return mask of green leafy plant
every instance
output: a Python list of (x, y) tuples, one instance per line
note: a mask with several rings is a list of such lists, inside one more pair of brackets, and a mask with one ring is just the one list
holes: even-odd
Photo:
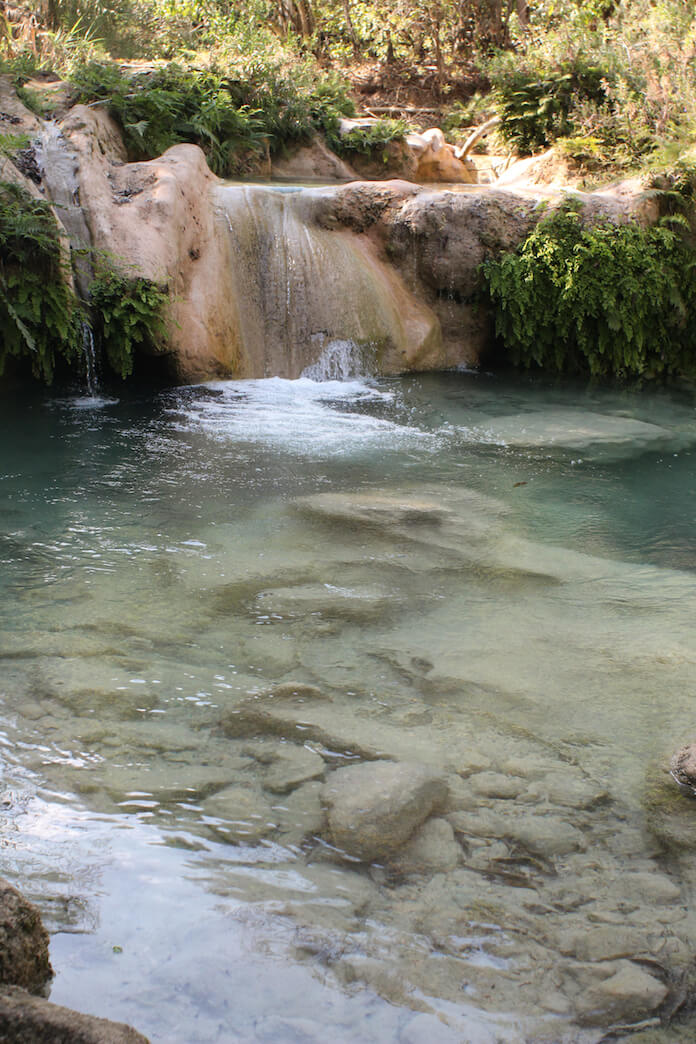
[(24, 188), (4, 180), (0, 184), (0, 374), (4, 370), (8, 357), (27, 360), (34, 376), (50, 383), (59, 357), (72, 364), (79, 353), (80, 308), (68, 280), (64, 267), (57, 224), (49, 206), (45, 201), (33, 198)]
[(382, 153), (386, 162), (388, 157), (385, 151), (390, 143), (402, 141), (409, 129), (408, 124), (403, 120), (395, 120), (385, 119), (366, 126), (354, 128), (344, 135), (336, 134), (329, 135), (329, 142), (331, 146), (337, 153), (345, 155), (352, 153), (357, 153), (370, 156)]
[(535, 365), (550, 370), (620, 376), (648, 376), (696, 373), (696, 256), (674, 229), (661, 224), (647, 229), (633, 223), (618, 225), (604, 223), (584, 228), (578, 210), (568, 206), (540, 222), (518, 250), (483, 263), (486, 294), (494, 310), (496, 331), (513, 363), (527, 367)]
[(494, 86), (493, 96), (497, 112), (501, 119), (499, 134), (521, 154), (528, 154), (547, 147), (558, 138), (572, 135), (574, 128), (571, 111), (582, 101), (589, 101), (600, 107), (607, 105), (607, 87), (614, 79), (612, 72), (599, 66), (589, 64), (578, 57), (571, 61), (562, 62), (556, 69), (547, 69), (539, 76), (540, 70), (533, 65), (506, 63)]
[(0, 135), (0, 156), (4, 156), (11, 159), (19, 152), (27, 148), (30, 143), (29, 135), (22, 133), (8, 133)]
[(202, 148), (213, 171), (222, 176), (244, 170), (250, 161), (262, 154), (279, 151), (288, 143), (306, 138), (316, 130), (337, 126), (340, 115), (353, 110), (343, 87), (333, 76), (311, 81), (301, 70), (287, 75), (266, 68), (249, 76), (232, 77), (214, 69), (189, 69), (173, 63), (130, 77), (123, 74), (115, 63), (91, 62), (73, 69), (72, 80), (82, 101), (102, 100), (122, 127), (126, 146), (132, 159), (150, 159), (179, 142), (193, 142)]
[(107, 265), (102, 265), (102, 270), (90, 286), (89, 300), (95, 332), (110, 368), (124, 379), (132, 374), (135, 350), (139, 348), (154, 354), (161, 349), (164, 335), (164, 310), (168, 297), (166, 288), (162, 288), (150, 280), (140, 277), (129, 278)]

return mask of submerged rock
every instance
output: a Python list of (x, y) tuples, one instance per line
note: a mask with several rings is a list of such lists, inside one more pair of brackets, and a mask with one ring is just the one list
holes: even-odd
[(608, 446), (625, 446), (634, 452), (647, 446), (664, 444), (674, 440), (674, 433), (662, 427), (624, 416), (597, 413), (569, 408), (554, 408), (537, 413), (521, 413), (492, 417), (483, 430), (486, 440), (492, 440), (511, 447), (556, 448), (580, 450), (597, 445)]
[(32, 992), (39, 992), (53, 975), (48, 952), (49, 939), (48, 934), (42, 923), (38, 908), (28, 901), (7, 881), (0, 880), (0, 984), (16, 985)]
[(0, 1040), (5, 1044), (148, 1044), (147, 1038), (125, 1024), (79, 1013), (34, 996), (19, 988), (6, 987), (0, 989)]
[(269, 804), (258, 789), (239, 786), (230, 786), (204, 801), (202, 807), (204, 815), (215, 820), (210, 825), (213, 832), (224, 840), (234, 843), (256, 843), (274, 830), (278, 824)]
[(455, 838), (453, 828), (447, 820), (442, 818), (431, 818), (423, 824), (397, 853), (393, 865), (394, 869), (406, 874), (426, 874), (447, 872), (453, 870), (461, 862), (462, 850)]
[(306, 782), (320, 778), (324, 775), (325, 763), (322, 756), (302, 745), (286, 742), (275, 743), (262, 741), (244, 748), (244, 753), (251, 755), (263, 767), (262, 774), (263, 787), (275, 794), (285, 794)]
[(589, 1025), (605, 1025), (609, 1022), (631, 1022), (640, 1020), (653, 1013), (666, 999), (669, 991), (661, 981), (632, 961), (622, 960), (607, 966), (609, 974), (592, 984), (583, 995), (579, 1007), (579, 1022)]
[(335, 771), (324, 788), (323, 797), (328, 809), (329, 830), (333, 843), (349, 855), (365, 862), (388, 857), (407, 841), (431, 813), (443, 805), (447, 796), (447, 786), (432, 769), (417, 763), (377, 761), (349, 766)]

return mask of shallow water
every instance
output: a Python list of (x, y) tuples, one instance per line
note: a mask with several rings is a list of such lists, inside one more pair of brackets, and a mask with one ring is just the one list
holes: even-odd
[[(663, 772), (666, 757), (695, 733), (696, 414), (690, 389), (625, 390), (461, 374), (388, 380), (224, 382), (139, 398), (36, 398), (2, 403), (0, 472), (0, 737), (3, 755), (3, 873), (38, 902), (53, 933), (54, 1001), (133, 1024), (156, 1041), (345, 1041), (599, 1041), (611, 1026), (641, 1024), (677, 1009), (686, 1035), (696, 928), (691, 906), (696, 809)], [(449, 802), (429, 823), (422, 838), (379, 867), (347, 860), (330, 844), (320, 787), (341, 764), (379, 756), (434, 765), (449, 784)], [(316, 685), (327, 698), (296, 713), (276, 699), (272, 728), (253, 717), (272, 687), (287, 681)]]

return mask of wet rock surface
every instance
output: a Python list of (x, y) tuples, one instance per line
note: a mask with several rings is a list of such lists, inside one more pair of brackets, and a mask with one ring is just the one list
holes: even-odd
[(689, 788), (696, 793), (696, 742), (691, 742), (683, 747), (674, 754), (670, 762), (670, 772), (675, 781), (681, 785)]
[(78, 1044), (149, 1044), (146, 1038), (127, 1025), (83, 1014), (31, 995), (20, 988), (0, 987), (0, 1039), (6, 1044)]
[(48, 953), (49, 938), (41, 920), (39, 910), (6, 881), (0, 879), (0, 985), (14, 985), (33, 992), (41, 991), (53, 975)]

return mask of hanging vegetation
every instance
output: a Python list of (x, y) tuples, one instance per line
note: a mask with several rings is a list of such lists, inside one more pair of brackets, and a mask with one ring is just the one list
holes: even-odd
[(548, 370), (618, 376), (653, 376), (675, 374), (696, 375), (696, 253), (682, 240), (679, 222), (644, 228), (635, 223), (617, 225), (606, 223), (584, 227), (577, 209), (568, 206), (540, 222), (519, 249), (483, 264), (486, 294), (494, 310), (496, 330), (510, 360), (516, 365), (542, 367)]

